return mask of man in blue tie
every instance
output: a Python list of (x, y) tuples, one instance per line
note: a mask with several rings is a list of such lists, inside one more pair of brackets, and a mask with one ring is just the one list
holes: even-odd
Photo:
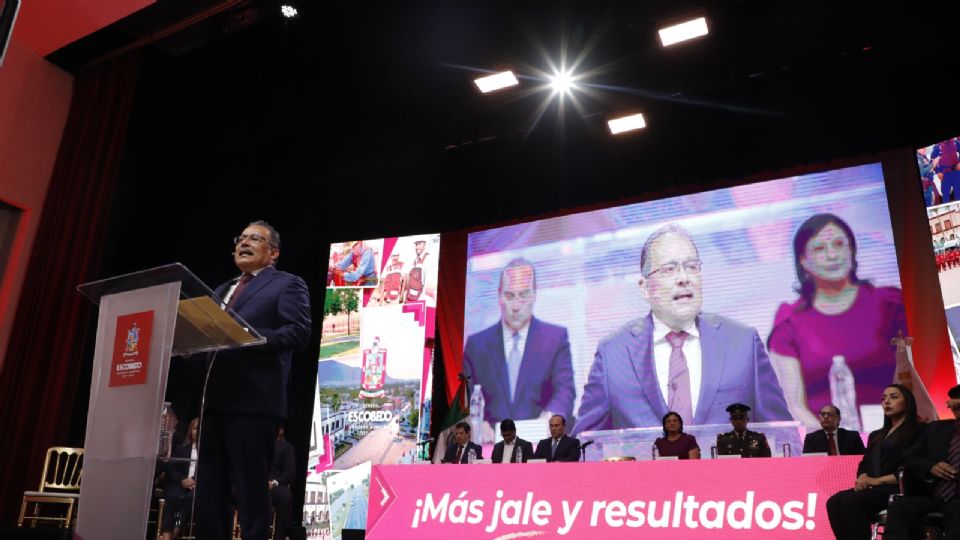
[(531, 261), (521, 258), (510, 260), (501, 272), (498, 290), (501, 319), (491, 326), (468, 337), (464, 350), (463, 367), (471, 385), (481, 385), (485, 404), (484, 413), (484, 440), (493, 440), (493, 425), (507, 418), (518, 420), (540, 418), (546, 420), (553, 414), (572, 415), (575, 394), (570, 347), (566, 328), (544, 322), (532, 316), (537, 293), (536, 269)]
[(579, 440), (566, 435), (566, 419), (560, 415), (553, 415), (549, 421), (549, 429), (552, 437), (539, 441), (534, 457), (537, 459), (544, 459), (548, 462), (575, 462), (579, 460), (580, 454), (580, 444)]

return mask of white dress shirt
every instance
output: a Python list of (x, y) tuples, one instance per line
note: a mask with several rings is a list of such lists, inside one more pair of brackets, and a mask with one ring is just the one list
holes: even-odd
[[(683, 330), (688, 334), (683, 343), (682, 350), (686, 359), (689, 374), (691, 403), (693, 414), (697, 412), (702, 375), (702, 357), (701, 342), (695, 321), (691, 321)], [(653, 351), (657, 378), (664, 401), (668, 403), (668, 389), (670, 365), (670, 358), (672, 351), (672, 347), (666, 339), (666, 335), (673, 330), (654, 316), (653, 341)], [(694, 419), (684, 419), (684, 422), (692, 423)]]
[(514, 454), (516, 446), (516, 439), (514, 439), (513, 443), (507, 444), (509, 443), (504, 442), (503, 452), (502, 463), (510, 463)]
[[(514, 331), (501, 321), (501, 325), (503, 333), (504, 347), (504, 358), (509, 359), (513, 346), (513, 337)], [(529, 322), (520, 329), (516, 331), (519, 335), (518, 348), (521, 360), (523, 356), (527, 334), (529, 329)]]

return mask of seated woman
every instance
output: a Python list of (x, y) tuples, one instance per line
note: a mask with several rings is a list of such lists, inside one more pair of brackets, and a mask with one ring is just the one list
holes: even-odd
[(682, 460), (685, 459), (700, 459), (700, 449), (694, 436), (683, 433), (683, 420), (679, 414), (672, 411), (663, 416), (662, 423), (664, 436), (657, 439), (654, 443), (657, 449), (659, 457), (666, 457), (675, 456)]
[(166, 474), (167, 482), (164, 511), (161, 523), (162, 540), (171, 540), (180, 533), (178, 528), (189, 523), (191, 519), (194, 496), (196, 484), (195, 478), (198, 455), (197, 446), (199, 419), (194, 419), (190, 424), (188, 433), (183, 443), (174, 446), (171, 453), (171, 458), (190, 458), (190, 462), (182, 461), (171, 461), (167, 463)]
[(918, 423), (916, 402), (913, 393), (901, 384), (887, 385), (883, 392), (882, 404), (884, 412), (884, 423), (882, 428), (870, 434), (866, 452), (858, 468), (858, 476), (852, 489), (839, 492), (829, 498), (826, 506), (831, 527), (837, 540), (854, 539), (869, 539), (871, 535), (871, 522), (879, 512), (887, 508), (889, 495), (899, 492), (898, 481), (895, 475), (897, 468), (902, 465), (902, 455), (922, 431), (923, 425)]
[[(768, 349), (791, 414), (810, 430), (820, 429), (819, 421), (813, 412), (831, 404), (840, 407), (843, 419), (859, 419), (859, 405), (881, 393), (884, 386), (893, 379), (896, 364), (895, 351), (890, 345), (891, 339), (899, 335), (908, 336), (901, 290), (894, 287), (876, 287), (858, 277), (857, 242), (854, 233), (845, 221), (833, 214), (817, 214), (804, 221), (797, 230), (793, 242), (798, 298), (793, 304), (782, 303), (778, 309), (768, 340)], [(829, 374), (836, 356), (841, 356), (854, 375), (855, 403), (832, 403)]]

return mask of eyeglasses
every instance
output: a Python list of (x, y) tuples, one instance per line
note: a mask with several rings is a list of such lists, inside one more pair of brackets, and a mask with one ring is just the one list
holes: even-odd
[(262, 235), (255, 233), (248, 234), (243, 234), (233, 238), (234, 245), (240, 244), (242, 242), (246, 240), (256, 243), (267, 242), (269, 243), (269, 239)]
[(685, 270), (687, 274), (700, 274), (702, 267), (702, 261), (698, 259), (691, 259), (681, 263), (675, 262), (670, 262), (662, 265), (652, 271), (647, 275), (648, 277), (654, 274), (659, 273), (665, 277), (670, 277), (676, 275), (681, 268)]
[(535, 292), (533, 289), (525, 289), (517, 293), (510, 291), (506, 291), (500, 292), (505, 301), (515, 301), (526, 302), (533, 299)]
[(832, 412), (820, 412), (819, 415), (820, 417), (824, 417), (825, 418), (837, 416), (836, 413)]

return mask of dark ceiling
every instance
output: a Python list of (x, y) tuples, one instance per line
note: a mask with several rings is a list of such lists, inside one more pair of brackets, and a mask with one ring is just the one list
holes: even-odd
[[(214, 201), (223, 185), (259, 185), (288, 194), (288, 215), (305, 215), (326, 240), (462, 228), (652, 193), (677, 193), (720, 182), (893, 148), (924, 145), (960, 132), (956, 93), (949, 81), (956, 58), (951, 22), (960, 20), (960, 3), (718, 1), (557, 2), (540, 0), (419, 2), (298, 1), (299, 19), (283, 21), (277, 1), (199, 2), (163, 1), (51, 55), (50, 59), (73, 71), (140, 40), (145, 60), (137, 113), (133, 118), (126, 176), (178, 182), (182, 191), (202, 184)], [(670, 49), (658, 46), (657, 23), (699, 11), (710, 19), (711, 35)], [(587, 75), (572, 98), (550, 100), (537, 74), (563, 58)], [(481, 96), (470, 82), (479, 71), (508, 66), (523, 77), (521, 87), (495, 95)], [(626, 109), (643, 111), (649, 126), (638, 134), (613, 138), (604, 127), (607, 116)], [(365, 204), (325, 204), (351, 195), (365, 196)], [(238, 214), (260, 208), (239, 197)], [(365, 208), (374, 210), (367, 219), (356, 219)]]

